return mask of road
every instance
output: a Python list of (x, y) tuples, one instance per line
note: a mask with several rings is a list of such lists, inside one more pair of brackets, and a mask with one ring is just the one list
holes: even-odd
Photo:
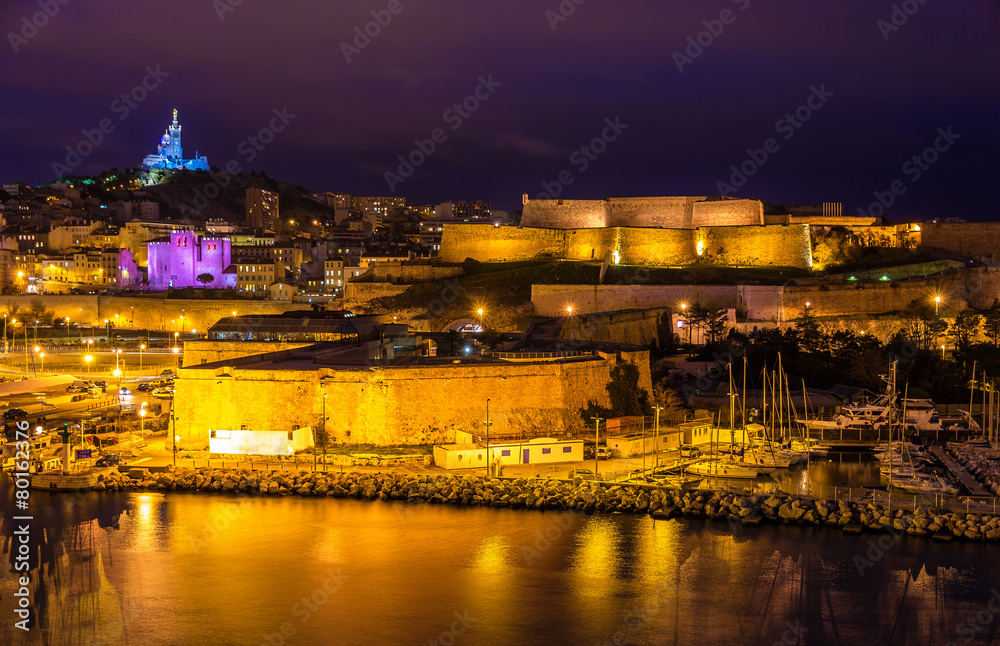
[[(87, 396), (77, 402), (73, 402), (74, 393), (67, 393), (65, 385), (42, 388), (34, 392), (5, 396), (0, 404), (3, 410), (14, 408), (21, 408), (28, 412), (28, 420), (33, 428), (41, 425), (43, 431), (57, 430), (65, 423), (75, 424), (88, 417), (121, 408), (133, 408), (140, 411), (144, 402), (150, 412), (156, 411), (158, 406), (164, 411), (169, 411), (170, 400), (154, 398), (150, 392), (139, 392), (134, 389), (140, 382), (152, 380), (153, 376), (146, 378), (122, 379), (122, 385), (130, 390), (130, 394), (119, 397), (117, 384), (109, 384), (107, 392), (92, 398)], [(5, 428), (13, 425), (13, 421), (6, 421)]]

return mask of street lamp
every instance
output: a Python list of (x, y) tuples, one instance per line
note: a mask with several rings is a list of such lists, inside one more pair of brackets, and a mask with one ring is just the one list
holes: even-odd
[(945, 359), (945, 345), (941, 345), (942, 357), (942, 359)]
[(88, 374), (90, 374), (90, 367), (91, 363), (94, 359), (94, 357), (90, 355), (86, 355), (84, 358), (86, 364), (88, 369)]
[(567, 306), (567, 312), (568, 316), (572, 316), (573, 311), (573, 307), (571, 306)]
[(70, 334), (69, 323), (71, 318), (67, 317), (65, 319), (67, 334), (67, 338), (69, 338)]
[(176, 352), (177, 343), (177, 339), (179, 335), (179, 332), (174, 332), (174, 351)]
[(595, 461), (595, 478), (598, 473), (598, 455), (599, 433), (599, 429), (600, 421), (602, 421), (602, 418), (596, 416), (591, 418), (595, 421), (595, 445), (594, 449)]
[(146, 348), (145, 344), (141, 344), (139, 348), (140, 368), (140, 375), (142, 371), (142, 351)]
[(654, 475), (658, 466), (658, 459), (659, 455), (658, 442), (658, 433), (659, 419), (660, 411), (664, 409), (659, 406), (654, 407), (655, 414), (654, 429)]
[(935, 314), (937, 317), (939, 310), (939, 306), (941, 301), (941, 297), (939, 296), (935, 296), (934, 300), (935, 304)]
[(41, 367), (43, 375), (43, 377), (45, 373), (44, 368), (44, 359), (45, 353), (40, 351)]

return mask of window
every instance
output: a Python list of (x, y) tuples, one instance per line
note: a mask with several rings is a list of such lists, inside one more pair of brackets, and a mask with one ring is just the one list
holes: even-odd
[(293, 432), (288, 432), (287, 434), (287, 438), (290, 442), (291, 441), (294, 439), (293, 434)]
[(572, 447), (568, 446), (564, 446), (562, 450), (563, 453), (570, 453), (572, 449)]
[(542, 448), (542, 454), (545, 455), (550, 454), (551, 452), (551, 448)]
[(504, 457), (509, 457), (511, 453), (511, 451), (509, 450), (502, 450), (501, 452), (501, 456)]

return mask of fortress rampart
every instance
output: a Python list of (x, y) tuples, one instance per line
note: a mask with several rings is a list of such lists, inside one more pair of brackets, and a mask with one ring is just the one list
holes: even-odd
[(659, 266), (689, 265), (698, 262), (721, 265), (811, 267), (809, 225), (704, 227), (696, 229), (678, 229), (622, 227), (567, 229), (499, 227), (487, 224), (445, 224), (440, 253), (442, 261), (459, 263), (469, 258), (482, 262), (558, 258), (578, 260), (602, 260), (610, 253), (616, 252), (619, 264)]
[(522, 226), (536, 228), (574, 229), (616, 227), (691, 229), (706, 226), (764, 225), (763, 204), (759, 200), (711, 198), (707, 196), (673, 196), (663, 197), (612, 198), (605, 200), (529, 200), (525, 202), (521, 222)]
[(602, 353), (590, 358), (531, 363), (497, 362), (342, 369), (275, 363), (272, 368), (221, 363), (181, 369), (176, 388), (177, 430), (184, 448), (206, 448), (210, 429), (238, 429), (283, 430), (320, 425), (326, 395), (327, 428), (332, 443), (391, 445), (454, 442), (457, 429), (482, 435), (487, 392), (490, 398), (491, 433), (556, 435), (585, 428), (578, 411), (590, 400), (609, 405), (606, 388), (612, 368), (621, 361), (633, 362), (640, 370), (639, 386), (651, 392), (648, 351)]

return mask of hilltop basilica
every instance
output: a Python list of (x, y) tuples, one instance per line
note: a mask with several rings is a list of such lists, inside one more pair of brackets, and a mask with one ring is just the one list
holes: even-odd
[(183, 159), (181, 139), (182, 129), (178, 122), (178, 111), (173, 109), (173, 120), (162, 136), (157, 147), (157, 153), (146, 156), (142, 162), (142, 169), (147, 170), (160, 168), (165, 169), (210, 170), (206, 157), (200, 156), (196, 153), (195, 157), (191, 159)]

